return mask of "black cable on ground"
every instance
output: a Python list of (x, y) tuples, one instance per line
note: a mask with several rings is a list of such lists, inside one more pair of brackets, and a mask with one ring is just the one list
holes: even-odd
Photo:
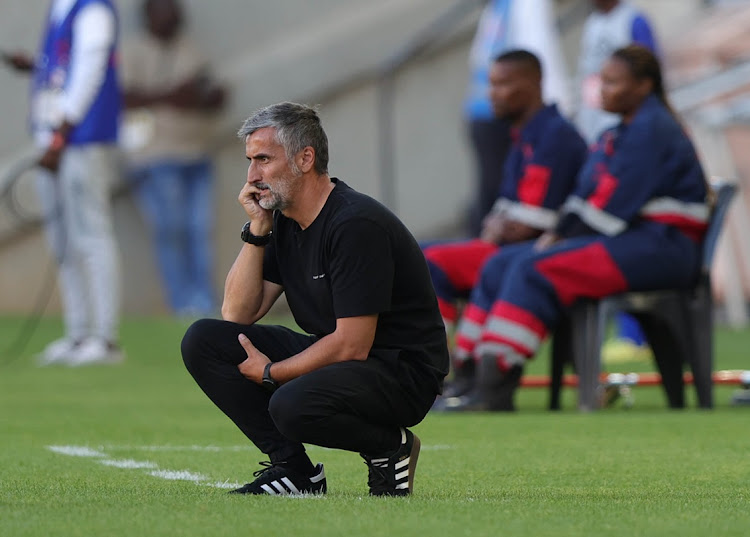
[[(67, 238), (63, 237), (59, 258), (53, 258), (50, 262), (43, 280), (43, 284), (37, 293), (32, 312), (27, 316), (14, 340), (0, 354), (0, 365), (8, 365), (21, 357), (33, 335), (51, 299), (55, 287), (57, 269), (65, 254)], [(22, 226), (36, 223), (34, 217), (24, 211), (16, 195), (16, 187), (23, 177), (27, 177), (27, 172), (37, 166), (38, 158), (27, 158), (12, 167), (7, 176), (7, 180), (0, 191), (0, 204), (5, 204)], [(51, 214), (37, 219), (43, 224), (47, 221), (53, 219), (62, 212), (62, 207), (59, 192), (56, 192), (56, 202)]]
[(0, 355), (0, 365), (8, 365), (21, 357), (36, 329), (48, 305), (55, 287), (57, 267), (57, 261), (53, 259), (49, 264), (44, 280), (44, 284), (39, 290), (32, 313), (28, 315), (14, 340)]

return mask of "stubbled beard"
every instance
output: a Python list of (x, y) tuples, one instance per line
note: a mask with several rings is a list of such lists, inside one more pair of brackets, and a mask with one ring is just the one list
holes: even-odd
[(258, 202), (261, 208), (273, 211), (277, 210), (282, 211), (287, 208), (289, 204), (286, 200), (282, 198), (280, 194), (276, 192), (270, 191), (270, 197), (265, 197), (261, 198)]
[(274, 191), (268, 183), (257, 183), (256, 185), (259, 189), (267, 191), (269, 194), (258, 200), (259, 205), (264, 209), (273, 211), (277, 210), (282, 212), (289, 207), (291, 195), (293, 191), (294, 180), (303, 174), (300, 173), (296, 174), (293, 171), (288, 174), (280, 178)]
[(266, 183), (259, 182), (253, 185), (260, 190), (270, 192), (270, 198), (268, 198), (257, 196), (256, 199), (261, 208), (268, 210), (274, 210), (278, 209), (282, 201), (277, 193), (271, 190), (270, 186)]

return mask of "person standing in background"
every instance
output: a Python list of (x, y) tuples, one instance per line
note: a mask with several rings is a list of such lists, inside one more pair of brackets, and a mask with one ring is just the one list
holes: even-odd
[[(658, 57), (657, 43), (651, 25), (646, 16), (627, 1), (615, 0), (592, 0), (593, 11), (585, 21), (578, 62), (579, 97), (575, 121), (581, 133), (589, 144), (594, 143), (603, 131), (619, 123), (619, 117), (602, 109), (600, 70), (614, 51), (630, 44), (639, 44), (649, 49)], [(606, 362), (615, 362), (650, 358), (651, 353), (642, 330), (636, 319), (625, 313), (618, 313), (616, 317), (616, 337), (603, 345), (602, 355)]]
[(74, 366), (122, 361), (123, 354), (117, 342), (120, 304), (120, 281), (118, 253), (111, 218), (110, 187), (118, 180), (117, 143), (121, 97), (117, 77), (118, 18), (112, 0), (52, 0), (38, 56), (34, 59), (21, 52), (6, 55), (3, 60), (17, 70), (32, 73), (30, 124), (35, 143), (43, 152), (39, 162), (38, 190), (45, 217), (46, 231), (51, 248), (59, 262), (59, 278), (65, 326), (64, 337), (48, 345), (38, 357), (40, 365), (63, 364)]
[(213, 229), (214, 177), (209, 147), (215, 130), (215, 119), (225, 100), (225, 90), (210, 79), (207, 62), (183, 31), (184, 22), (183, 11), (177, 0), (146, 0), (143, 5), (145, 32), (123, 46), (123, 80), (125, 104), (128, 109), (124, 145), (129, 157), (130, 177), (133, 182), (139, 207), (153, 229), (157, 260), (170, 309), (180, 315), (207, 315), (216, 311), (216, 301), (213, 280), (212, 233)]
[(552, 1), (547, 0), (489, 0), (481, 15), (470, 53), (470, 76), (468, 92), (464, 105), (464, 115), (468, 124), (469, 136), (475, 155), (477, 182), (468, 217), (470, 236), (479, 236), (484, 218), (491, 210), (499, 191), (502, 178), (504, 162), (511, 143), (509, 122), (494, 115), (490, 98), (489, 70), (494, 59), (507, 50), (516, 49), (525, 49), (539, 57), (544, 75), (543, 95), (545, 102), (556, 102), (564, 113), (571, 107), (567, 89), (566, 75), (559, 36), (555, 23)]

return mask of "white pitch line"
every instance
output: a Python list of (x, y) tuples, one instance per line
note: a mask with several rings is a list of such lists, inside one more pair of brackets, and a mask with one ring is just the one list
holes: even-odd
[[(176, 471), (159, 469), (156, 463), (149, 461), (139, 461), (132, 459), (111, 459), (105, 451), (151, 451), (155, 452), (178, 451), (200, 451), (211, 452), (234, 451), (254, 451), (253, 446), (200, 446), (196, 445), (184, 446), (118, 446), (114, 445), (100, 446), (96, 449), (85, 446), (46, 446), (50, 450), (59, 454), (80, 457), (96, 458), (98, 463), (106, 466), (124, 469), (147, 469), (149, 475), (163, 479), (186, 481), (221, 489), (231, 489), (240, 488), (242, 484), (225, 481), (211, 482), (207, 476), (185, 470)], [(430, 451), (447, 450), (454, 449), (449, 445), (423, 445), (421, 449)], [(324, 450), (329, 448), (310, 446), (314, 450)], [(308, 497), (308, 495), (301, 495), (301, 497)]]
[(225, 489), (235, 489), (239, 488), (244, 485), (240, 483), (233, 483), (226, 481), (222, 482), (202, 483), (203, 485), (216, 488)]
[(158, 470), (149, 472), (149, 475), (169, 480), (173, 480), (190, 481), (198, 483), (207, 480), (208, 478), (200, 474), (196, 474), (185, 470), (180, 471)]
[(422, 450), (433, 451), (450, 450), (454, 449), (454, 446), (448, 445), (442, 445), (438, 444), (434, 445), (425, 445), (423, 444), (421, 448)]
[[(217, 488), (228, 489), (240, 488), (242, 484), (231, 483), (227, 480), (223, 482), (203, 483), (209, 479), (203, 475), (184, 470), (180, 471), (159, 470), (157, 464), (149, 461), (138, 461), (131, 459), (109, 459), (102, 449), (97, 450), (84, 446), (47, 446), (47, 448), (56, 453), (71, 456), (97, 458), (99, 463), (107, 466), (126, 469), (151, 469), (149, 475), (163, 479), (188, 481)], [(189, 446), (193, 451), (201, 446)], [(215, 448), (208, 451), (216, 451), (222, 448)], [(116, 449), (114, 446), (107, 449)]]
[(155, 463), (148, 461), (138, 461), (131, 459), (106, 459), (98, 461), (99, 463), (108, 466), (125, 469), (154, 469), (158, 467)]
[(106, 457), (105, 453), (83, 446), (47, 446), (50, 450), (57, 453), (71, 456), (88, 457)]

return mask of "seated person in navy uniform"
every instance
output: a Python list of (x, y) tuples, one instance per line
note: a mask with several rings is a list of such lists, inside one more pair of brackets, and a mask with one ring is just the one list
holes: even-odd
[(709, 216), (706, 181), (694, 147), (667, 102), (659, 62), (651, 51), (636, 44), (617, 50), (602, 68), (602, 98), (605, 109), (621, 116), (620, 124), (604, 132), (583, 166), (575, 192), (566, 200), (555, 228), (534, 241), (505, 248), (486, 263), (457, 331), (457, 354), (477, 363), (477, 387), (469, 394), (444, 401), (448, 410), (511, 410), (523, 363), (532, 356), (563, 314), (578, 298), (600, 298), (621, 292), (690, 287), (699, 275), (701, 244)]
[[(545, 105), (542, 99), (542, 70), (538, 58), (527, 50), (513, 50), (496, 57), (490, 70), (491, 100), (495, 114), (511, 122), (513, 145), (506, 158), (503, 183), (493, 209), (484, 220), (480, 239), (429, 244), (424, 250), (446, 328), (450, 334), (458, 317), (458, 300), (467, 299), (479, 276), (483, 263), (503, 246), (535, 238), (556, 225), (558, 209), (574, 188), (577, 174), (586, 157), (587, 149), (585, 142), (570, 122), (563, 118), (554, 104)], [(472, 361), (453, 359), (454, 381), (446, 390), (445, 396), (460, 395), (468, 389), (474, 372)]]

